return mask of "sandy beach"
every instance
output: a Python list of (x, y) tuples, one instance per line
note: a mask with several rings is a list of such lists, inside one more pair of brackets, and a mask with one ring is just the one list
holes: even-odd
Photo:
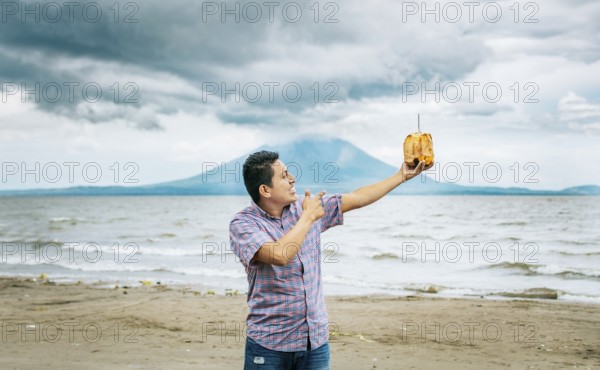
[[(103, 288), (81, 284), (58, 284), (42, 279), (4, 278), (0, 281), (0, 315), (2, 323), (1, 369), (242, 369), (245, 332), (244, 321), (247, 310), (244, 294), (216, 295), (183, 287), (151, 286)], [(548, 300), (440, 299), (429, 295), (402, 297), (384, 296), (326, 297), (330, 321), (331, 369), (506, 369), (560, 369), (573, 368), (592, 369), (600, 367), (600, 306), (594, 305), (561, 303)]]

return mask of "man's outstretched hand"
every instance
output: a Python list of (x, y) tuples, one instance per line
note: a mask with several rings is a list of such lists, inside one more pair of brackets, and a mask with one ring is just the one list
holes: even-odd
[(325, 215), (321, 200), (326, 191), (319, 192), (316, 196), (311, 198), (311, 193), (307, 188), (305, 191), (305, 197), (302, 204), (303, 214), (307, 216), (311, 222), (317, 221), (319, 219)]
[(418, 175), (422, 172), (427, 170), (433, 167), (434, 163), (432, 162), (429, 166), (425, 166), (425, 162), (421, 161), (414, 169), (410, 169), (405, 161), (402, 165), (400, 171), (403, 181), (406, 181), (411, 179)]

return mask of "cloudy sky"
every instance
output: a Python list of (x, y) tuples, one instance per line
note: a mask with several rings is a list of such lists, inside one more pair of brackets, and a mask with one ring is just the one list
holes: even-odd
[[(401, 164), (403, 137), (416, 130), (417, 113), (421, 115), (421, 129), (433, 135), (440, 179), (483, 185), (522, 186), (537, 189), (556, 189), (585, 184), (600, 184), (600, 85), (600, 1), (486, 2), (405, 2), (389, 0), (328, 2), (237, 2), (163, 1), (121, 1), (116, 7), (113, 1), (57, 3), (27, 1), (3, 3), (0, 16), (0, 77), (2, 97), (0, 108), (0, 155), (2, 159), (2, 189), (49, 187), (90, 183), (89, 178), (100, 179), (96, 184), (124, 183), (127, 176), (145, 184), (177, 179), (201, 173), (203, 163), (229, 161), (265, 143), (278, 144), (300, 137), (341, 137), (392, 166)], [(93, 175), (97, 167), (102, 170), (102, 177)]]

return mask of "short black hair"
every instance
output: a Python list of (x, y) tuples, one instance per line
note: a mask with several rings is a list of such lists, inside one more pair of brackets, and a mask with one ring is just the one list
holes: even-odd
[(244, 163), (243, 168), (243, 173), (244, 183), (247, 191), (255, 203), (258, 204), (260, 200), (259, 187), (264, 184), (270, 187), (272, 186), (272, 179), (274, 175), (272, 164), (279, 159), (279, 153), (263, 150), (254, 153), (249, 156)]

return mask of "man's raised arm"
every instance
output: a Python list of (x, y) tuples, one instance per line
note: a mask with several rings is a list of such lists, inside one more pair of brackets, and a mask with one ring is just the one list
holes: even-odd
[(423, 171), (432, 167), (433, 163), (426, 167), (424, 161), (421, 161), (414, 170), (410, 170), (405, 162), (399, 171), (392, 176), (382, 181), (362, 187), (350, 193), (344, 194), (342, 196), (342, 211), (343, 213), (369, 205), (380, 199), (402, 183), (415, 177)]

